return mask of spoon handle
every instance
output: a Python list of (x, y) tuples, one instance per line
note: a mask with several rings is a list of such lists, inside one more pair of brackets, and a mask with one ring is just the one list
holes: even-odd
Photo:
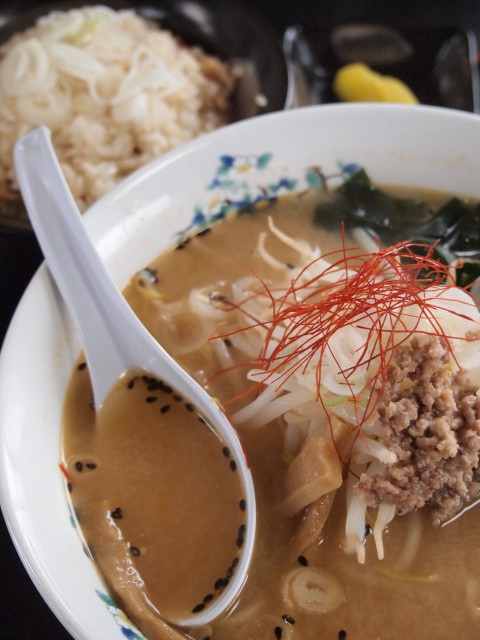
[(96, 409), (100, 408), (108, 392), (129, 367), (137, 367), (141, 363), (146, 371), (167, 378), (172, 385), (184, 391), (183, 381), (185, 374), (178, 364), (166, 353), (140, 322), (111, 279), (88, 235), (77, 206), (62, 173), (51, 142), (50, 130), (41, 126), (17, 142), (14, 153), (17, 174), (23, 197), (32, 225), (53, 277), (77, 323), (91, 378)]

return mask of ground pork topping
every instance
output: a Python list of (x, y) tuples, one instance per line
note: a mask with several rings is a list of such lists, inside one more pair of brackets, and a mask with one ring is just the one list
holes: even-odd
[(385, 386), (373, 418), (384, 433), (377, 439), (397, 456), (397, 462), (386, 466), (385, 475), (372, 475), (362, 474), (354, 489), (357, 494), (361, 494), (370, 507), (377, 507), (382, 503), (395, 504), (398, 514), (403, 514), (425, 505), (431, 505), (434, 524), (439, 525), (453, 516), (465, 502), (478, 497), (480, 485), (479, 459), (480, 445), (480, 390), (471, 384), (466, 373), (458, 368), (445, 340), (435, 336), (419, 335), (412, 339), (410, 345), (397, 346), (394, 356), (394, 363), (389, 369)]

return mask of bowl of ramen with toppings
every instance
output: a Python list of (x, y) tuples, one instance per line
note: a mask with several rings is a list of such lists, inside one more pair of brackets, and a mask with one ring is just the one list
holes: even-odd
[[(166, 382), (135, 371), (120, 380), (116, 406), (95, 416), (89, 378), (74, 325), (43, 264), (24, 294), (4, 343), (0, 361), (0, 482), (2, 506), (14, 541), (35, 585), (74, 638), (183, 639), (329, 639), (475, 638), (479, 635), (480, 489), (480, 222), (480, 123), (474, 115), (438, 108), (392, 105), (330, 105), (267, 115), (222, 128), (160, 158), (129, 177), (85, 212), (84, 223), (112, 277), (150, 333), (222, 405), (241, 438), (252, 471), (257, 505), (257, 524), (252, 564), (239, 598), (224, 614), (205, 624), (203, 619), (236, 573), (245, 537), (245, 503), (240, 495), (234, 513), (209, 509), (222, 493), (205, 489), (202, 468), (235, 463), (227, 447), (203, 466), (178, 424), (191, 408)], [(178, 441), (178, 456), (171, 461), (162, 448), (168, 428)]]

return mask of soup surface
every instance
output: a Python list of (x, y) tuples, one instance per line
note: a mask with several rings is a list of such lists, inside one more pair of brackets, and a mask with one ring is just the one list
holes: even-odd
[[(420, 640), (475, 639), (480, 635), (480, 544), (480, 511), (473, 509), (443, 527), (432, 526), (428, 507), (394, 519), (383, 532), (385, 559), (377, 559), (367, 511), (366, 552), (365, 565), (345, 551), (345, 487), (332, 494), (333, 508), (318, 538), (308, 539), (311, 513), (304, 509), (293, 515), (286, 512), (283, 502), (284, 480), (293, 459), (285, 444), (286, 426), (281, 416), (263, 426), (254, 426), (247, 421), (238, 426), (252, 469), (257, 496), (258, 514), (257, 539), (251, 571), (241, 597), (229, 613), (208, 628), (188, 629), (188, 635), (197, 639), (234, 640), (294, 638), (305, 640), (403, 640), (408, 636)], [(235, 334), (242, 312), (232, 308), (231, 319), (219, 304), (229, 300), (235, 282), (246, 279), (259, 289), (264, 282), (273, 290), (279, 278), (276, 263), (266, 261), (257, 248), (260, 233), (267, 233), (264, 246), (269, 255), (285, 265), (296, 265), (298, 251), (270, 232), (267, 217), (272, 216), (276, 227), (289, 236), (306, 240), (310, 246), (320, 246), (323, 254), (343, 248), (341, 235), (313, 225), (312, 216), (319, 194), (303, 194), (251, 214), (235, 217), (190, 240), (183, 248), (165, 254), (132, 281), (125, 293), (130, 304), (157, 340), (233, 414), (252, 400), (245, 392), (252, 384), (246, 379), (247, 359)], [(76, 370), (72, 377), (65, 412), (64, 455), (73, 485), (72, 498), (85, 536), (94, 551), (101, 544), (102, 529), (88, 524), (97, 521), (99, 505), (106, 502), (112, 516), (119, 507), (124, 518), (115, 522), (140, 553), (128, 559), (147, 587), (152, 609), (181, 608), (188, 566), (184, 568), (175, 593), (165, 590), (165, 574), (174, 580), (178, 566), (177, 539), (195, 532), (202, 516), (201, 512), (183, 513), (176, 508), (184, 501), (179, 492), (192, 490), (185, 482), (178, 482), (178, 493), (172, 494), (172, 523), (165, 529), (159, 504), (163, 501), (157, 435), (145, 414), (153, 407), (144, 401), (139, 416), (122, 403), (107, 426), (97, 426), (90, 406), (90, 390), (86, 371)], [(205, 557), (206, 573), (195, 577), (195, 593), (190, 593), (193, 604), (215, 590), (215, 579), (224, 575), (236, 552), (233, 545), (219, 558)], [(218, 515), (219, 539), (231, 541), (231, 531), (242, 525), (240, 509), (231, 520)], [(196, 309), (206, 301), (218, 301), (200, 319)], [(170, 536), (171, 547), (163, 547), (158, 540)], [(146, 396), (141, 380), (134, 391)], [(192, 311), (192, 290), (199, 295)], [(218, 510), (225, 510), (218, 493)], [(84, 464), (81, 472), (75, 467), (80, 460)], [(128, 612), (142, 628), (133, 610)]]
[[(102, 536), (112, 542), (112, 528), (124, 545), (116, 544), (116, 553), (121, 553), (120, 564), (127, 574), (135, 569), (135, 580), (142, 583), (155, 585), (154, 604), (170, 621), (189, 618), (193, 610), (200, 612), (206, 604), (213, 601), (237, 565), (243, 542), (245, 526), (245, 499), (235, 460), (227, 447), (190, 402), (186, 402), (174, 389), (155, 378), (130, 371), (109, 395), (97, 416), (82, 403), (73, 402), (67, 407), (66, 420), (73, 427), (70, 439), (72, 454), (68, 459), (68, 467), (74, 476), (72, 487), (77, 516), (92, 552), (104, 573), (120, 570), (118, 556), (112, 555), (102, 542)], [(78, 382), (84, 389), (89, 386), (88, 374), (81, 364), (78, 370)], [(91, 423), (85, 430), (85, 416)]]

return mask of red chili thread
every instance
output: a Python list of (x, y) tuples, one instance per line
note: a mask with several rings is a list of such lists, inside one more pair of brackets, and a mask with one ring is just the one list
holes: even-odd
[(73, 478), (63, 462), (60, 462), (58, 466), (63, 475), (68, 483), (72, 484), (73, 482)]
[[(444, 339), (453, 356), (451, 345), (436, 314), (445, 308), (435, 294), (429, 297), (427, 292), (432, 288), (437, 294), (439, 285), (445, 290), (456, 288), (452, 283), (451, 268), (434, 258), (435, 246), (405, 241), (379, 250), (375, 253), (361, 253), (358, 248), (347, 248), (342, 228), (342, 249), (324, 255), (305, 266), (283, 291), (275, 292), (255, 273), (262, 289), (251, 294), (248, 301), (257, 296), (265, 297), (270, 306), (271, 320), (264, 322), (256, 322), (253, 326), (266, 329), (266, 336), (255, 366), (269, 372), (246, 393), (262, 390), (265, 381), (281, 386), (296, 372), (304, 372), (312, 361), (316, 359), (317, 400), (324, 409), (332, 429), (328, 408), (322, 399), (321, 387), (323, 358), (328, 351), (338, 366), (338, 371), (354, 404), (357, 421), (355, 439), (361, 435), (362, 425), (372, 417), (384, 389), (395, 349), (410, 338), (411, 333), (423, 333)], [(367, 330), (367, 338), (351, 366), (342, 368), (329, 345), (330, 340), (341, 328), (352, 326)], [(352, 376), (359, 366), (365, 366), (367, 371), (372, 371), (360, 393), (353, 394)], [(318, 261), (328, 259), (331, 263), (323, 271), (301, 282)], [(249, 325), (222, 337), (223, 338), (254, 328)], [(414, 318), (413, 329), (406, 330), (406, 318)], [(450, 313), (470, 321), (466, 314), (448, 309)], [(337, 274), (337, 282), (324, 282), (331, 274)], [(420, 330), (420, 321), (427, 319), (429, 328)], [(244, 302), (237, 305), (230, 302), (231, 308), (242, 310)], [(367, 396), (365, 408), (359, 408), (361, 398)], [(281, 330), (280, 340), (273, 336)], [(418, 316), (412, 315), (415, 304)]]

